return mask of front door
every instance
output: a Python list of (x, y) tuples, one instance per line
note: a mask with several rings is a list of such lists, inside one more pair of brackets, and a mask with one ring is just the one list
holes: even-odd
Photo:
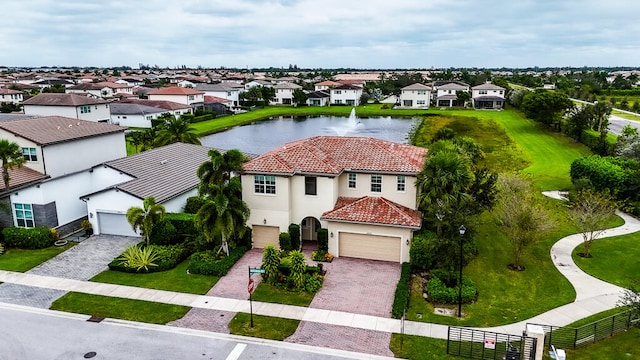
[(317, 241), (317, 237), (316, 232), (320, 225), (318, 220), (312, 217), (308, 217), (303, 219), (301, 225), (302, 241)]

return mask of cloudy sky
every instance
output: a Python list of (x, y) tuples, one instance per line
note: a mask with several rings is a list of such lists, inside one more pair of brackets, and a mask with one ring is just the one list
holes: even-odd
[(2, 0), (0, 28), (0, 66), (136, 66), (140, 63), (172, 67), (184, 65), (191, 67), (287, 67), (291, 64), (311, 68), (353, 67), (358, 68), (503, 67), (556, 66), (640, 66), (640, 0), (321, 0), (128, 0), (120, 1), (98, 0)]

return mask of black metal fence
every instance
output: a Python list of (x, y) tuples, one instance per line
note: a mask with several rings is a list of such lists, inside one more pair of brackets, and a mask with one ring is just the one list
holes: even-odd
[(476, 359), (509, 360), (531, 360), (535, 359), (536, 345), (536, 339), (529, 337), (484, 331), (462, 327), (456, 327), (450, 326), (448, 331), (447, 354)]
[(558, 327), (546, 325), (534, 324), (542, 327), (545, 332), (545, 346), (549, 348), (553, 345), (557, 348), (570, 349), (576, 349), (609, 337), (626, 330), (630, 328), (634, 322), (630, 311), (626, 311), (577, 328), (562, 327)]

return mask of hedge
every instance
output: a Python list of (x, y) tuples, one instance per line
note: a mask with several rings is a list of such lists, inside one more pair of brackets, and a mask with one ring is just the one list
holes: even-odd
[(56, 239), (54, 234), (49, 228), (42, 226), (37, 226), (34, 228), (8, 227), (3, 229), (2, 232), (6, 246), (24, 249), (41, 249), (53, 246)]
[(321, 228), (317, 230), (317, 242), (318, 250), (327, 252), (329, 251), (328, 246), (328, 230), (325, 228)]
[(627, 188), (627, 183), (630, 176), (634, 176), (637, 172), (638, 163), (633, 160), (611, 157), (602, 157), (598, 155), (591, 155), (573, 161), (570, 167), (570, 175), (573, 182), (582, 179), (589, 179), (595, 190), (600, 191), (604, 189), (608, 189), (614, 192), (624, 192)]
[(155, 225), (152, 230), (150, 235), (149, 240), (151, 244), (162, 245), (170, 245), (179, 242), (175, 226), (167, 219), (163, 219)]
[(190, 214), (196, 214), (199, 209), (204, 205), (205, 201), (206, 201), (204, 197), (198, 196), (195, 196), (187, 198), (186, 204), (184, 208), (184, 212)]
[(401, 275), (396, 288), (394, 299), (391, 312), (392, 318), (398, 319), (403, 316), (408, 305), (410, 294), (411, 266), (411, 264), (404, 262), (401, 267)]
[(181, 243), (182, 244), (170, 245), (152, 245), (148, 246), (151, 248), (158, 254), (159, 258), (155, 263), (157, 266), (150, 267), (146, 270), (143, 268), (139, 269), (127, 267), (123, 265), (121, 260), (115, 259), (108, 264), (109, 270), (132, 273), (147, 273), (165, 271), (174, 268), (179, 264), (189, 257), (193, 250), (191, 246)]
[(192, 255), (187, 270), (193, 274), (198, 274), (218, 276), (225, 276), (231, 268), (244, 254), (247, 250), (247, 247), (240, 246), (230, 251), (230, 255), (219, 259), (215, 251), (211, 250), (196, 253)]
[(291, 245), (292, 249), (296, 249), (294, 250), (300, 249), (300, 229), (299, 225), (295, 224), (291, 223), (288, 228), (288, 232), (290, 237)]
[[(438, 276), (434, 276), (435, 272), (434, 270), (430, 279), (427, 284), (427, 290), (428, 298), (432, 303), (449, 304), (454, 304), (458, 303), (459, 297), (459, 288), (457, 285), (454, 287), (448, 287), (442, 279)], [(462, 303), (470, 303), (476, 300), (477, 296), (477, 292), (474, 282), (467, 277), (463, 275), (462, 282)], [(453, 278), (457, 280), (457, 275)]]
[(291, 238), (290, 237), (289, 233), (284, 232), (279, 234), (279, 247), (281, 251), (287, 253), (292, 250)]
[(603, 153), (607, 155), (611, 155), (614, 154), (615, 148), (617, 141), (617, 137), (608, 133), (606, 139), (606, 147), (603, 152), (600, 145), (600, 133), (596, 131), (592, 130), (584, 130), (581, 135), (580, 142), (590, 148), (593, 152)]
[(195, 215), (191, 213), (168, 213), (164, 215), (164, 219), (169, 220), (175, 228), (177, 235), (184, 237), (196, 237), (199, 233), (195, 225)]

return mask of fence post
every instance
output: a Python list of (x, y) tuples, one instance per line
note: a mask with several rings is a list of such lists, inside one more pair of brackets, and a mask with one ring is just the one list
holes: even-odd
[(574, 330), (574, 334), (573, 349), (574, 351), (577, 347), (577, 340), (578, 328), (576, 328)]
[(597, 342), (596, 341), (597, 326), (597, 322), (598, 321), (594, 322), (593, 339), (593, 343)]
[(614, 335), (615, 327), (615, 322), (616, 316), (615, 314), (612, 318), (611, 330), (610, 337)]

